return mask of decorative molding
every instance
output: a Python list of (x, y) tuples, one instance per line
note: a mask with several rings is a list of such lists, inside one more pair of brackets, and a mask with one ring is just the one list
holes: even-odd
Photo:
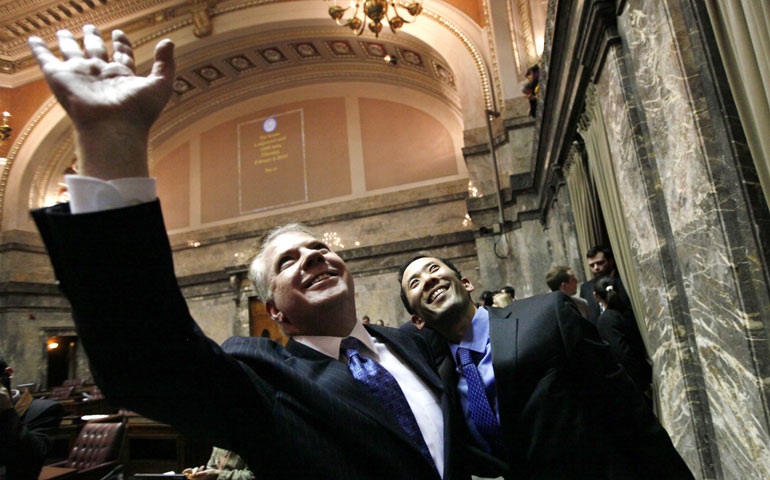
[(485, 104), (485, 108), (489, 109), (493, 109), (491, 94), (491, 88), (489, 76), (484, 60), (480, 53), (469, 37), (462, 32), (457, 26), (451, 23), (448, 19), (429, 9), (424, 9), (422, 15), (435, 21), (448, 30), (460, 40), (465, 48), (471, 55), (475, 64), (480, 78)]
[(118, 21), (123, 18), (135, 16), (144, 11), (153, 10), (165, 5), (185, 3), (166, 0), (145, 0), (141, 1), (125, 0), (104, 0), (92, 1), (74, 0), (54, 2), (16, 1), (0, 7), (0, 42), (0, 56), (14, 58), (27, 53), (26, 38), (31, 35), (39, 36), (48, 42), (54, 42), (56, 30), (69, 29), (73, 31), (80, 31), (80, 27), (85, 24), (103, 25)]
[(507, 21), (511, 43), (512, 50), (514, 54), (514, 61), (519, 80), (524, 77), (523, 76), (525, 69), (522, 64), (521, 54), (517, 40), (520, 36), (519, 34), (520, 28), (518, 12), (514, 12), (513, 4), (512, 0), (506, 0)]
[(583, 149), (579, 142), (574, 141), (571, 146), (564, 164), (563, 170), (565, 177), (568, 175), (572, 165), (576, 162), (582, 161), (582, 153)]
[(74, 132), (70, 125), (65, 131), (63, 131), (55, 141), (56, 147), (45, 162), (37, 166), (33, 179), (28, 200), (28, 209), (38, 208), (45, 205), (45, 200), (49, 193), (52, 193), (53, 188), (53, 183), (62, 178), (64, 169), (70, 166), (71, 162), (75, 155), (74, 138)]
[(2, 231), (2, 226), (4, 217), (5, 201), (5, 195), (7, 188), (7, 184), (10, 173), (17, 155), (30, 133), (40, 121), (58, 102), (54, 97), (52, 97), (41, 106), (19, 135), (13, 144), (7, 158), (6, 164), (2, 171), (2, 176), (0, 176), (0, 231)]
[(524, 70), (533, 65), (539, 61), (534, 34), (534, 30), (532, 24), (532, 19), (529, 0), (518, 0), (517, 4), (522, 27), (521, 36), (524, 46), (527, 58), (526, 59), (527, 63), (524, 66)]
[(491, 65), (490, 69), (493, 77), (494, 85), (495, 99), (493, 99), (493, 107), (490, 109), (500, 112), (504, 110), (505, 104), (503, 95), (495, 44), (494, 36), (491, 28), (492, 22), (489, 9), (489, 0), (482, 0), (485, 22), (487, 24), (483, 27), (486, 33)]

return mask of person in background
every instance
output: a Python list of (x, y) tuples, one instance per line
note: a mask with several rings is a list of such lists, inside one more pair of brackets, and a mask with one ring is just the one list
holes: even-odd
[(493, 299), (493, 306), (498, 308), (502, 308), (510, 304), (511, 302), (510, 296), (508, 294), (499, 292), (494, 294)]
[(611, 249), (603, 246), (593, 246), (586, 254), (589, 266), (594, 277), (592, 280), (585, 282), (580, 286), (580, 297), (587, 301), (587, 306), (588, 320), (594, 324), (598, 321), (599, 316), (601, 312), (599, 305), (594, 296), (594, 282), (603, 276), (607, 276), (611, 278), (615, 293), (619, 296), (623, 313), (633, 315), (630, 299), (626, 291), (621, 278), (617, 270), (614, 257)]
[(597, 280), (594, 284), (594, 296), (601, 306), (602, 312), (597, 322), (597, 328), (603, 340), (607, 342), (616, 361), (623, 366), (638, 388), (651, 402), (651, 392), (652, 370), (643, 341), (634, 318), (623, 311), (623, 305), (618, 294), (614, 290), (612, 277), (605, 276)]
[(370, 319), (368, 315), (365, 315), (362, 319), (362, 324), (366, 325), (370, 324)]
[(483, 307), (489, 307), (493, 306), (494, 300), (494, 293), (491, 291), (486, 290), (488, 291), (483, 291), (480, 297), (480, 305)]
[(508, 295), (512, 303), (515, 299), (515, 289), (511, 286), (504, 286), (500, 291), (500, 293), (504, 293)]
[(546, 283), (552, 291), (561, 291), (567, 295), (574, 303), (583, 317), (587, 319), (587, 301), (580, 297), (576, 296), (578, 288), (578, 282), (571, 268), (567, 266), (553, 266), (546, 274)]
[(530, 103), (530, 108), (529, 115), (534, 118), (536, 115), (537, 97), (539, 93), (539, 65), (534, 65), (527, 70), (525, 75), (527, 79), (527, 82), (521, 92), (526, 96)]
[(55, 401), (40, 399), (33, 399), (29, 391), (19, 392), (11, 389), (11, 379), (15, 370), (0, 356), (0, 480), (36, 480), (52, 444), (52, 437), (60, 423), (64, 413), (62, 405)]
[(183, 474), (190, 478), (205, 480), (254, 480), (256, 475), (249, 469), (245, 461), (236, 454), (228, 450), (214, 447), (210, 458), (205, 466), (196, 467), (183, 470)]

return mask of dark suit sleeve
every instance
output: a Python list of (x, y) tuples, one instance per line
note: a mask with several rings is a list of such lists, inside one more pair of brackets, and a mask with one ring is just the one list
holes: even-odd
[(270, 408), (274, 390), (257, 373), (223, 352), (217, 344), (205, 336), (192, 319), (176, 281), (170, 248), (158, 201), (137, 206), (95, 213), (71, 215), (66, 204), (32, 212), (48, 251), (61, 289), (71, 303), (75, 324), (89, 358), (96, 382), (111, 402), (172, 425), (184, 433), (238, 452), (242, 450), (239, 442), (244, 439), (268, 442), (270, 438), (270, 417), (254, 413)]
[(50, 449), (52, 443), (51, 436), (59, 425), (63, 415), (63, 408), (58, 402), (35, 400), (28, 410), (24, 418), (20, 418), (13, 408), (7, 410), (0, 413), (0, 465), (6, 465), (8, 478), (31, 478), (36, 477)]
[(607, 342), (614, 357), (624, 368), (630, 376), (639, 390), (643, 392), (648, 389), (652, 379), (651, 367), (647, 360), (645, 347), (632, 313), (623, 314), (615, 310), (608, 309), (600, 316), (597, 326), (602, 339)]
[(600, 317), (597, 327), (603, 340), (608, 343), (618, 363), (624, 364), (633, 354), (631, 346), (627, 338), (622, 323), (622, 319), (618, 313), (613, 311), (606, 311)]

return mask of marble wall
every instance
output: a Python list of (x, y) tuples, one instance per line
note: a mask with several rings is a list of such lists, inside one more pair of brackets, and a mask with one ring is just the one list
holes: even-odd
[(697, 478), (770, 478), (770, 426), (768, 413), (770, 354), (767, 343), (769, 299), (761, 246), (735, 152), (725, 135), (724, 114), (714, 107), (716, 94), (711, 81), (703, 35), (691, 2), (684, 0), (630, 0), (617, 22), (621, 43), (611, 48), (595, 89), (602, 109), (618, 187), (622, 199), (644, 307), (641, 319), (646, 327), (659, 394), (661, 419)]

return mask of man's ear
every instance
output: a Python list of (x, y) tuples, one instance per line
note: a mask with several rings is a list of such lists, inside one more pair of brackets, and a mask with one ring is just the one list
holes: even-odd
[(474, 287), (471, 282), (468, 278), (463, 277), (461, 280), (464, 285), (467, 292), (471, 292), (474, 291)]
[(266, 312), (270, 318), (280, 324), (283, 320), (283, 314), (276, 306), (273, 300), (268, 300), (265, 304)]
[(272, 320), (276, 322), (283, 333), (287, 336), (291, 336), (297, 334), (296, 329), (288, 318), (278, 309), (273, 300), (268, 300), (265, 304), (267, 314)]
[(12, 378), (13, 376), (14, 371), (12, 367), (6, 367), (5, 372), (9, 378)]
[(411, 317), (411, 322), (420, 330), (424, 328), (425, 326), (425, 322), (418, 316), (413, 314)]

